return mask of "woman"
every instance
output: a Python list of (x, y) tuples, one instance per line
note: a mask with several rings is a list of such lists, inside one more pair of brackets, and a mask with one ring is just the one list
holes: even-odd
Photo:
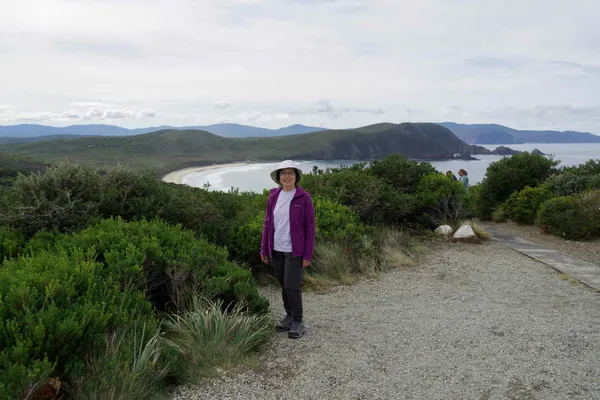
[(461, 168), (458, 172), (459, 176), (459, 181), (463, 184), (465, 188), (467, 193), (469, 193), (469, 188), (468, 190), (469, 185), (469, 181), (466, 170), (462, 169)]
[(303, 321), (302, 292), (300, 287), (303, 276), (303, 270), (310, 265), (313, 256), (315, 233), (315, 216), (313, 203), (309, 193), (305, 191), (298, 185), (302, 176), (302, 172), (292, 161), (288, 160), (281, 163), (271, 174), (271, 177), (280, 187), (272, 189), (268, 198), (262, 235), (261, 254), (261, 261), (266, 264), (272, 264), (282, 289), (282, 295), (283, 303), (286, 314), (276, 325), (276, 329), (281, 332), (288, 332), (288, 338), (301, 338), (305, 332)]

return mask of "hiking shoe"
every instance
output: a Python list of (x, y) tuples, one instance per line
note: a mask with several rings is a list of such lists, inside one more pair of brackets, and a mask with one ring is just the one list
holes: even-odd
[(289, 329), (288, 336), (290, 338), (301, 338), (305, 333), (305, 327), (303, 323), (301, 322), (293, 321)]
[(287, 315), (280, 319), (280, 320), (276, 325), (275, 329), (279, 332), (288, 332), (293, 321), (293, 317), (289, 315)]

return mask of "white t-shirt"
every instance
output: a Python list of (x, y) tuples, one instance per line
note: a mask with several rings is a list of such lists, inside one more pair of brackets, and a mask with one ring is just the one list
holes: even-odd
[(273, 250), (281, 252), (292, 252), (292, 247), (290, 229), (290, 222), (289, 215), (291, 202), (296, 192), (296, 188), (292, 191), (281, 191), (278, 198), (274, 211), (274, 243)]

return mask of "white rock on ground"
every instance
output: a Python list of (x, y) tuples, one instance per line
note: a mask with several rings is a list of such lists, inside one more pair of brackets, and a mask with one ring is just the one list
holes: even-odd
[(441, 225), (435, 229), (435, 233), (446, 236), (452, 235), (453, 231), (452, 227), (448, 225)]
[[(600, 400), (600, 295), (585, 286), (560, 279), (553, 269), (494, 242), (479, 245), (438, 243), (416, 267), (388, 272), (380, 280), (366, 281), (325, 294), (304, 293), (306, 323), (310, 331), (298, 341), (279, 334), (265, 354), (265, 364), (255, 371), (247, 371), (216, 379), (202, 387), (177, 387), (173, 395), (176, 400), (231, 399), (409, 399), (489, 399)], [(275, 315), (281, 313), (280, 292), (274, 287), (262, 289), (271, 299)]]
[(465, 239), (476, 238), (476, 235), (471, 226), (467, 224), (463, 225), (454, 233), (453, 237), (457, 239)]

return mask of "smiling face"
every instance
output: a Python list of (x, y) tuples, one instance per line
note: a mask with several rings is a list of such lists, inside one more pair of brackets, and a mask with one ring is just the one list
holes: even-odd
[(291, 168), (286, 168), (279, 171), (279, 181), (283, 187), (285, 191), (285, 189), (292, 189), (295, 187), (296, 183), (296, 173), (295, 169)]

